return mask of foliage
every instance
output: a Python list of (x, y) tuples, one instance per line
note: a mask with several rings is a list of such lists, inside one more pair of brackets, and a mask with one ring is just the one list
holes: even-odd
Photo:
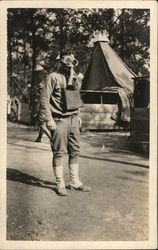
[[(91, 40), (96, 32), (102, 32), (106, 31), (109, 36), (112, 46), (126, 64), (137, 74), (149, 74), (149, 35), (150, 30), (149, 27), (150, 13), (148, 9), (83, 9), (25, 9), (20, 8), (18, 9), (8, 9), (8, 88), (12, 95), (15, 95), (16, 91), (12, 79), (12, 73), (16, 74), (19, 80), (19, 84), (21, 88), (26, 90), (28, 85), (31, 85), (31, 89), (36, 88), (35, 74), (34, 69), (36, 64), (40, 63), (41, 64), (49, 65), (53, 68), (57, 56), (60, 51), (65, 48), (70, 48), (75, 53), (79, 63), (77, 70), (79, 72), (85, 73), (93, 49), (90, 45)], [(34, 101), (31, 96), (31, 101)]]
[(150, 15), (149, 10), (137, 9), (123, 9), (121, 11), (119, 20), (115, 28), (115, 32), (113, 35), (113, 41), (117, 41), (113, 43), (113, 47), (118, 54), (119, 54), (122, 59), (136, 74), (140, 74), (147, 75), (149, 74), (148, 70), (149, 64), (149, 39), (150, 35), (149, 30), (149, 21)]

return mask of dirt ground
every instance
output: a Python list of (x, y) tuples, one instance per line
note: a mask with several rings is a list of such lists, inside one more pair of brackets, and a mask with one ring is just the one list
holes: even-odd
[[(148, 240), (148, 218), (149, 172), (148, 159), (129, 150), (128, 145), (129, 138), (127, 134), (111, 133), (95, 133), (85, 132), (81, 134), (80, 178), (86, 184), (92, 186), (92, 191), (89, 193), (68, 190), (68, 196), (64, 197), (58, 196), (55, 191), (55, 180), (52, 168), (52, 155), (48, 139), (44, 136), (42, 143), (34, 143), (38, 132), (30, 127), (13, 124), (8, 124), (7, 176), (7, 240), (62, 241), (139, 241)], [(69, 182), (69, 175), (68, 168), (65, 163), (65, 178), (67, 185)]]

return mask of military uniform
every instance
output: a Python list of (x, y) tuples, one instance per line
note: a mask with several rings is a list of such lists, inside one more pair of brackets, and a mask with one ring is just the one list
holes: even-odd
[[(59, 190), (64, 190), (65, 186), (65, 182), (63, 176), (63, 170), (65, 155), (68, 154), (69, 158), (70, 182), (70, 187), (76, 189), (85, 189), (81, 191), (88, 191), (79, 179), (78, 173), (79, 167), (79, 155), (80, 151), (79, 138), (80, 135), (79, 128), (78, 116), (79, 112), (79, 104), (69, 109), (67, 107), (68, 100), (66, 100), (66, 96), (65, 92), (67, 85), (68, 80), (66, 78), (63, 74), (54, 72), (49, 75), (46, 83), (43, 89), (41, 97), (40, 105), (41, 105), (39, 117), (40, 120), (49, 123), (52, 121), (56, 123), (56, 129), (51, 131), (51, 146), (53, 154), (53, 166), (54, 172), (56, 179), (57, 189), (62, 196)], [(75, 91), (77, 91), (77, 78), (76, 80), (76, 84), (72, 82), (72, 86), (75, 86)], [(72, 102), (74, 92), (72, 91), (69, 96), (72, 96), (70, 103)], [(62, 195), (66, 195), (66, 192)]]

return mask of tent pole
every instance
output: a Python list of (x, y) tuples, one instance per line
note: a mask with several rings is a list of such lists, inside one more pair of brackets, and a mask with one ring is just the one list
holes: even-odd
[(102, 94), (100, 95), (101, 99), (101, 104), (103, 104), (103, 95)]

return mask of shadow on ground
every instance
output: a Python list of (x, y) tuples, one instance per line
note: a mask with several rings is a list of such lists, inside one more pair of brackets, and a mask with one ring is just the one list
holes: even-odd
[(56, 191), (55, 185), (57, 185), (53, 182), (52, 182), (40, 179), (36, 177), (32, 176), (29, 175), (20, 171), (15, 169), (7, 168), (7, 180), (18, 182), (33, 186), (44, 188), (48, 188), (54, 191)]
[[(103, 151), (104, 157), (105, 158), (101, 157), (98, 157), (87, 155), (80, 154), (80, 158), (90, 159), (95, 160), (111, 162), (116, 163), (128, 165), (136, 166), (144, 168), (150, 168), (148, 167), (150, 166), (146, 165), (140, 163), (136, 163), (132, 161), (131, 161), (130, 157), (129, 160), (126, 156), (127, 159), (125, 161), (123, 160), (119, 160), (108, 158), (106, 158), (106, 152), (105, 155)], [(19, 144), (9, 142), (8, 144), (15, 145), (21, 148), (22, 147), (35, 150), (48, 151), (49, 153), (50, 149), (45, 148), (41, 147), (42, 148), (38, 147), (39, 148), (35, 147), (31, 147), (30, 145), (28, 146), (21, 144), (23, 143)], [(19, 150), (24, 151), (21, 149), (15, 149), (19, 151), (21, 151)], [(121, 153), (122, 153), (122, 151), (118, 152)], [(97, 154), (99, 155), (98, 151)]]
[(109, 162), (123, 164), (127, 165), (140, 167), (143, 168), (147, 168), (148, 170), (149, 166), (147, 165), (143, 165), (145, 164), (131, 162), (131, 159), (128, 160), (130, 161), (125, 161), (112, 159), (106, 158), (102, 159), (104, 158), (94, 157), (93, 157), (85, 155), (80, 155), (81, 158), (89, 159), (94, 160), (104, 161)]

